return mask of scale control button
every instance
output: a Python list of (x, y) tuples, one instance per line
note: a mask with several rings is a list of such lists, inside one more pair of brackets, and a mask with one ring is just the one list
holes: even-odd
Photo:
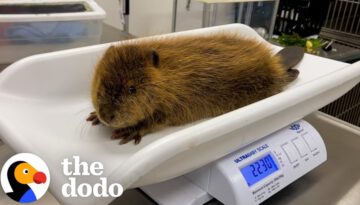
[(303, 136), (302, 136), (310, 150), (312, 151), (316, 150), (317, 146), (317, 145), (313, 137), (314, 136), (309, 135), (311, 134), (307, 134)]
[(305, 141), (300, 138), (294, 138), (296, 139), (292, 140), (292, 142), (294, 145), (300, 156), (302, 157), (306, 156), (308, 149), (306, 143), (305, 145)]
[(296, 161), (298, 157), (298, 156), (295, 150), (294, 146), (290, 145), (292, 144), (286, 143), (282, 145), (281, 146), (289, 160), (290, 163), (292, 163)]

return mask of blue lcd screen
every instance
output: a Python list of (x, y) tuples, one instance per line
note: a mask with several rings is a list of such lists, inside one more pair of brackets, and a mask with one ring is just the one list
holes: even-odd
[(271, 155), (272, 154), (267, 155), (240, 169), (240, 170), (246, 181), (249, 187), (266, 177), (278, 170), (278, 168)]

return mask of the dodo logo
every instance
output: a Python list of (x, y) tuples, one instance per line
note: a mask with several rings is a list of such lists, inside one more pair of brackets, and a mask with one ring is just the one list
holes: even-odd
[(8, 196), (14, 200), (21, 203), (30, 203), (36, 201), (42, 197), (46, 192), (49, 186), (50, 180), (50, 176), (48, 168), (44, 161), (37, 156), (29, 153), (22, 153), (13, 156), (4, 164), (1, 173), (1, 184), (3, 189)]

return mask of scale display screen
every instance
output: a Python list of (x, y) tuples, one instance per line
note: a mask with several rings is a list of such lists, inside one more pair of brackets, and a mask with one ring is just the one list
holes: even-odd
[(274, 161), (274, 160), (271, 154), (268, 154), (263, 157), (240, 169), (240, 170), (246, 181), (249, 187), (266, 177), (275, 172), (279, 169)]

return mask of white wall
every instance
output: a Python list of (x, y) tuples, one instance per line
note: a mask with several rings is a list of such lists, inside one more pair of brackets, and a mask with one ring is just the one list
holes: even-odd
[[(194, 29), (202, 27), (203, 5), (203, 3), (193, 0), (191, 2), (189, 10), (186, 9), (187, 0), (178, 0), (177, 10), (177, 14), (176, 31), (180, 31)], [(222, 4), (218, 4), (217, 7), (216, 18), (215, 25), (220, 25), (233, 23), (235, 14), (234, 9), (235, 7), (233, 3), (224, 3)]]
[(186, 9), (187, 0), (178, 0), (177, 11), (176, 31), (181, 31), (199, 28), (202, 26), (202, 19), (203, 3), (193, 0), (191, 2), (189, 10)]
[[(146, 36), (168, 33), (172, 32), (172, 24), (173, 0), (130, 0), (129, 32), (134, 35), (139, 37)], [(190, 10), (186, 10), (186, 6), (187, 0), (178, 0), (177, 12), (176, 31), (180, 31), (201, 28), (202, 24), (202, 20), (203, 4), (195, 0), (191, 0)], [(217, 16), (215, 25), (219, 25), (233, 23), (234, 15), (234, 4), (230, 3), (218, 4)]]
[(173, 1), (171, 0), (131, 0), (130, 3), (129, 29), (129, 32), (134, 35), (139, 37), (167, 33), (171, 32), (172, 19)]
[[(140, 37), (167, 33), (171, 33), (172, 24), (173, 0), (130, 0), (129, 32), (134, 35)], [(180, 31), (201, 28), (202, 22), (202, 18), (203, 4), (195, 0), (191, 0), (190, 11), (186, 10), (186, 6), (187, 0), (178, 0), (177, 13), (176, 31)], [(96, 0), (97, 3), (106, 11), (107, 15), (105, 23), (117, 28), (123, 30), (124, 26), (121, 17), (121, 9), (120, 2), (123, 0)], [(215, 25), (219, 25), (231, 23), (233, 22), (234, 9), (234, 4), (228, 3), (218, 5), (217, 16)]]
[(103, 8), (106, 12), (106, 19), (103, 21), (107, 24), (119, 29), (123, 30), (123, 25), (121, 21), (121, 17), (120, 2), (122, 0), (95, 0), (99, 6)]

